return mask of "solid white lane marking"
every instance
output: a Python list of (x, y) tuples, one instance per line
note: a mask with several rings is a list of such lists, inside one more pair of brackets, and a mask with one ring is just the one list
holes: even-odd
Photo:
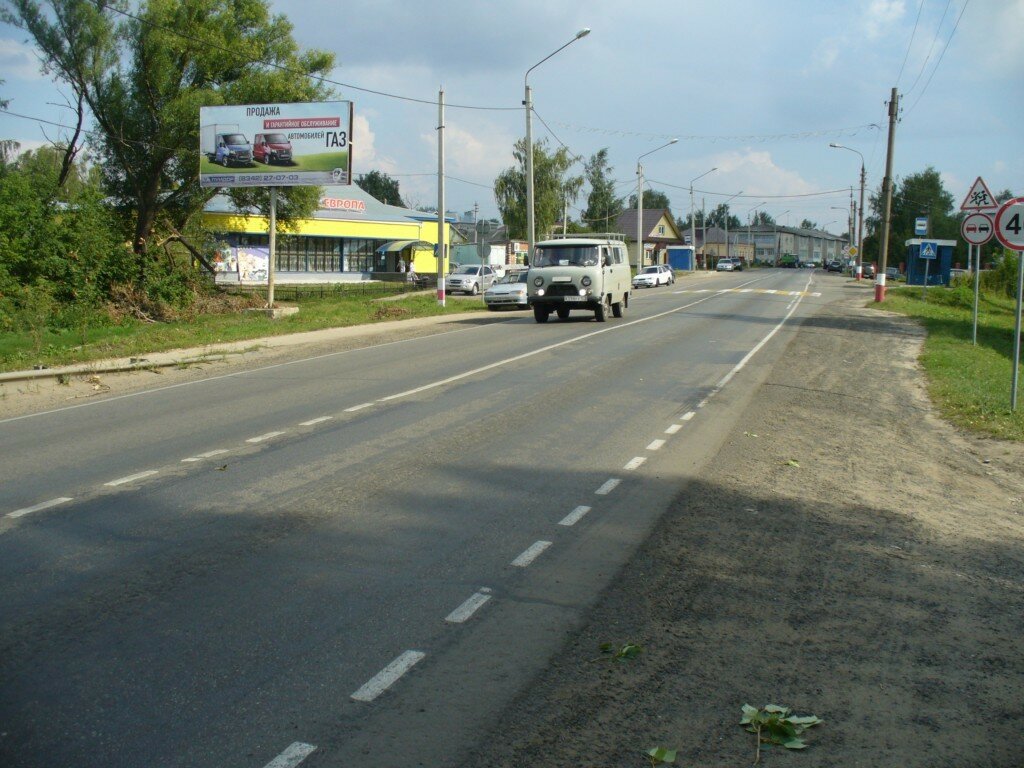
[(59, 497), (35, 505), (10, 512), (6, 516), (12, 518), (18, 518), (29, 514), (47, 509), (73, 500), (73, 497)]
[(354, 412), (368, 408), (372, 407), (374, 403), (363, 403), (343, 410), (348, 413)]
[(367, 702), (373, 701), (385, 691), (417, 663), (424, 658), (426, 654), (420, 651), (410, 650), (403, 653), (369, 681), (351, 695), (352, 700)]
[(682, 424), (671, 424), (665, 431), (665, 433), (671, 435), (675, 434), (682, 428)]
[(566, 526), (572, 526), (592, 510), (590, 506), (578, 506), (559, 522), (559, 525)]
[(333, 416), (324, 416), (317, 418), (313, 419), (300, 423), (300, 426), (311, 426), (333, 419)]
[(546, 541), (537, 541), (526, 550), (514, 559), (511, 563), (512, 566), (524, 568), (528, 566), (554, 542)]
[(316, 750), (316, 746), (300, 742), (294, 742), (277, 757), (263, 768), (293, 768), (298, 765), (310, 754)]
[(158, 470), (150, 470), (141, 472), (105, 483), (104, 486), (117, 486), (125, 484), (157, 474)]
[(690, 411), (685, 414), (681, 417), (683, 421), (688, 421), (692, 419), (696, 415), (694, 411)]
[(469, 619), (474, 613), (491, 599), (491, 595), (481, 592), (477, 592), (450, 613), (445, 619), (446, 622), (453, 623), (462, 623)]
[(616, 478), (612, 478), (607, 481), (599, 488), (595, 492), (596, 495), (607, 495), (618, 486), (621, 480)]
[(265, 441), (278, 436), (284, 434), (284, 431), (272, 431), (259, 436), (247, 439), (245, 442), (254, 444)]
[(196, 462), (222, 454), (230, 452), (226, 449), (217, 449), (190, 457), (182, 460), (182, 462)]
[(664, 446), (666, 442), (664, 439), (656, 439), (649, 444), (646, 448), (646, 450), (654, 451), (658, 450)]
[(624, 467), (625, 470), (634, 470), (638, 468), (646, 462), (646, 457), (633, 457)]

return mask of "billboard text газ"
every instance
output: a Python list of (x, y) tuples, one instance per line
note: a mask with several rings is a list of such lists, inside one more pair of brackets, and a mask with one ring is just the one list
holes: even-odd
[(313, 186), (350, 184), (352, 179), (351, 134), (353, 109), (350, 101), (330, 102), (200, 107), (200, 182), (202, 187)]

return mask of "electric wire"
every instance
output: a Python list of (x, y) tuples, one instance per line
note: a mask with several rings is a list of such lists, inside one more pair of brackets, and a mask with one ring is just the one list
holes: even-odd
[(924, 86), (911, 106), (905, 111), (908, 115), (917, 105), (927, 91), (931, 81), (940, 65), (945, 53), (949, 46), (970, 1), (971, 0), (965, 0), (964, 4), (949, 36)]
[(920, 0), (917, 14), (911, 36), (908, 44), (906, 53), (896, 80), (896, 85), (898, 86), (911, 51), (921, 16), (925, 0)]
[(937, 41), (941, 33), (942, 25), (950, 7), (952, 0), (947, 0), (942, 16), (939, 21), (931, 44), (927, 54), (919, 72), (912, 85), (904, 93), (904, 97), (908, 96), (914, 89), (918, 83), (926, 68)]

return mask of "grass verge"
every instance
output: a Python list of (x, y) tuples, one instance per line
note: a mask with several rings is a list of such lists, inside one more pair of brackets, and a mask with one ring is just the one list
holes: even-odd
[(24, 370), (38, 365), (52, 367), (119, 357), (143, 356), (148, 353), (331, 328), (484, 310), (482, 299), (447, 299), (445, 307), (438, 306), (435, 294), (415, 293), (385, 301), (371, 295), (339, 293), (328, 297), (298, 297), (286, 303), (300, 306), (299, 314), (276, 320), (249, 313), (203, 314), (190, 319), (163, 323), (130, 321), (117, 325), (97, 326), (82, 330), (57, 331), (43, 329), (35, 333), (12, 333), (0, 335), (0, 371)]
[[(1002, 439), (1024, 441), (1024, 392), (1018, 391), (1018, 409), (1014, 413), (1010, 409), (1015, 301), (1003, 295), (982, 293), (979, 303), (977, 345), (972, 345), (973, 309), (973, 292), (962, 287), (952, 289), (930, 288), (925, 301), (920, 288), (899, 288), (889, 290), (883, 307), (887, 310), (918, 318), (928, 330), (921, 361), (928, 378), (929, 393), (944, 418), (965, 430)], [(1024, 389), (1024, 375), (1020, 385)]]

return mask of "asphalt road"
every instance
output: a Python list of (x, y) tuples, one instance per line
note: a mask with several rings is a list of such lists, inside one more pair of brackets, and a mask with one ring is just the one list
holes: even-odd
[(702, 470), (740, 409), (802, 320), (828, 299), (831, 276), (790, 269), (719, 275), (638, 293), (625, 318), (598, 324), (588, 314), (540, 325), (524, 313), (509, 313), (506, 323), (466, 321), (455, 331), (222, 376), (0, 423), (0, 764), (7, 766), (309, 766), (449, 765), (460, 759), (511, 698), (553, 662), (565, 637), (638, 546), (686, 480)]

